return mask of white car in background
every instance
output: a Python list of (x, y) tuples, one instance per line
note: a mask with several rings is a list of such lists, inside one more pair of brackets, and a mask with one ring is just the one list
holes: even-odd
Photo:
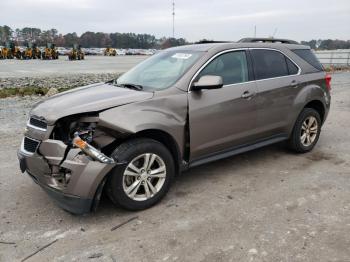
[(153, 55), (153, 53), (149, 50), (145, 49), (141, 49), (140, 51), (139, 49), (139, 54), (142, 55)]
[(57, 51), (59, 54), (60, 55), (68, 55), (70, 51), (70, 50), (64, 47), (57, 47)]
[(124, 49), (116, 49), (116, 51), (117, 55), (121, 55), (122, 56), (126, 55), (126, 50)]

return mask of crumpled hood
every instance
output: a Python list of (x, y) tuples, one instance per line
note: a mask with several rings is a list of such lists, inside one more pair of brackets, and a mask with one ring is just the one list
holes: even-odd
[(74, 89), (55, 95), (36, 104), (33, 108), (30, 114), (36, 116), (45, 118), (49, 125), (51, 125), (60, 118), (70, 115), (89, 112), (96, 112), (115, 107), (152, 98), (154, 93), (150, 92), (138, 91), (130, 89), (118, 87), (113, 85), (103, 83), (99, 83)]

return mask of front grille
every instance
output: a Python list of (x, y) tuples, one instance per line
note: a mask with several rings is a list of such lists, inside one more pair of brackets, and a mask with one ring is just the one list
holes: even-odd
[(43, 129), (47, 129), (47, 123), (43, 120), (38, 119), (33, 117), (31, 117), (29, 121), (29, 123), (31, 126)]
[(35, 153), (36, 149), (37, 150), (39, 143), (39, 141), (31, 139), (32, 138), (25, 137), (24, 140), (23, 146), (26, 151), (31, 153)]

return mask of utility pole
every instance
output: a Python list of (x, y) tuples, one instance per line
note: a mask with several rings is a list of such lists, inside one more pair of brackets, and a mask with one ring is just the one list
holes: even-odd
[(173, 21), (172, 28), (173, 34), (173, 38), (175, 38), (175, 4), (174, 0), (173, 0), (172, 5), (172, 15)]
[(254, 38), (256, 38), (256, 24), (254, 27)]

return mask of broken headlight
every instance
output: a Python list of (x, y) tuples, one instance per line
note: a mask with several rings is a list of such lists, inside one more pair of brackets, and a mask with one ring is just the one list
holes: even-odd
[(74, 136), (73, 143), (73, 145), (81, 149), (84, 153), (88, 155), (94, 159), (103, 163), (109, 164), (113, 164), (114, 162), (115, 161), (111, 158), (107, 156), (97, 149), (81, 138), (80, 137), (78, 132), (76, 132)]

